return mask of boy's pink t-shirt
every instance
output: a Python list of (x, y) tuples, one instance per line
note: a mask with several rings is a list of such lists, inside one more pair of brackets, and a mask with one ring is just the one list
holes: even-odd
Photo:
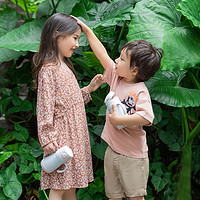
[[(154, 117), (150, 96), (147, 88), (143, 82), (133, 84), (125, 83), (123, 79), (114, 73), (115, 69), (114, 68), (114, 62), (112, 61), (110, 65), (106, 69), (104, 72), (104, 76), (105, 80), (110, 86), (110, 90), (114, 92), (116, 96), (118, 96), (121, 102), (126, 106), (128, 115), (136, 113), (149, 121), (149, 125), (151, 125), (153, 121)], [(148, 149), (146, 139), (146, 132), (144, 131), (142, 126), (129, 126), (123, 129), (119, 129), (110, 124), (109, 119), (109, 113), (107, 109), (106, 118), (106, 122), (101, 136), (103, 140), (107, 142), (110, 147), (115, 151), (123, 155), (135, 158), (146, 158), (148, 155)]]

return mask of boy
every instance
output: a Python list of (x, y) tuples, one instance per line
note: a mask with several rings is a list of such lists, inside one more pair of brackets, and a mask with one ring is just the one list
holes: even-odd
[[(158, 71), (160, 67), (161, 60), (163, 53), (162, 49), (153, 47), (150, 43), (144, 40), (138, 40), (127, 43), (122, 49), (120, 57), (116, 59), (114, 63), (109, 56), (105, 48), (92, 31), (92, 30), (79, 20), (76, 21), (82, 28), (82, 30), (86, 35), (90, 45), (93, 51), (105, 69), (104, 74), (104, 79), (110, 86), (110, 90), (115, 92), (115, 94), (126, 107), (128, 115), (123, 116), (119, 116), (114, 106), (112, 115), (107, 112), (105, 126), (102, 135), (102, 139), (108, 143), (108, 147), (106, 151), (104, 160), (105, 182), (105, 189), (107, 197), (111, 200), (120, 200), (125, 197), (127, 197), (131, 200), (144, 200), (144, 195), (147, 195), (146, 190), (149, 170), (148, 149), (146, 141), (146, 133), (143, 129), (143, 126), (149, 126), (153, 123), (154, 116), (150, 96), (147, 88), (144, 83)], [(127, 127), (121, 129), (117, 128), (118, 125), (123, 125)]]

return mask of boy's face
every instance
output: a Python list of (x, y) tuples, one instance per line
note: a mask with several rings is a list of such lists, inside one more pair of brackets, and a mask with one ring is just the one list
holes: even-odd
[(120, 57), (115, 60), (116, 64), (115, 71), (116, 75), (123, 77), (125, 82), (130, 83), (134, 83), (135, 81), (135, 76), (136, 74), (132, 72), (132, 70), (130, 68), (130, 56), (127, 55), (126, 50), (127, 49), (123, 49), (121, 52)]

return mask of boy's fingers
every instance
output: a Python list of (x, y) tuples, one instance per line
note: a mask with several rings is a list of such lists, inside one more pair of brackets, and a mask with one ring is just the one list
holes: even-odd
[(112, 105), (113, 112), (117, 111), (116, 110), (116, 109), (115, 105)]

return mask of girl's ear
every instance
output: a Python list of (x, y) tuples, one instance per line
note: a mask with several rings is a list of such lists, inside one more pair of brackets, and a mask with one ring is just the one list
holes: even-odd
[(131, 68), (131, 74), (135, 76), (136, 75), (137, 75), (139, 70), (137, 66), (136, 68), (135, 66)]

